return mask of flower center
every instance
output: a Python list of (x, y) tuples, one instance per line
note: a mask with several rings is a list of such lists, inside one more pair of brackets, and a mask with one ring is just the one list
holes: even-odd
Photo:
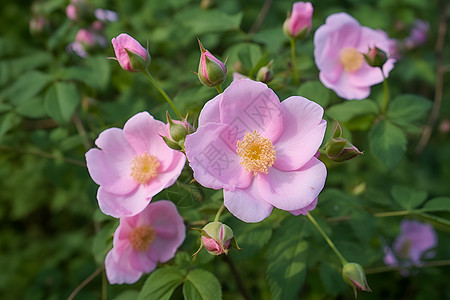
[(251, 133), (247, 132), (242, 140), (237, 140), (237, 152), (241, 160), (240, 164), (249, 172), (253, 172), (254, 176), (259, 172), (268, 173), (268, 167), (271, 167), (276, 159), (274, 147), (272, 143), (269, 138), (265, 138), (258, 134), (256, 129)]
[(154, 229), (150, 226), (142, 226), (134, 229), (129, 235), (129, 239), (132, 246), (136, 251), (143, 252), (148, 251), (148, 250), (150, 246), (153, 242), (155, 237), (155, 233)]
[(357, 70), (362, 66), (364, 59), (363, 55), (354, 48), (350, 47), (346, 47), (341, 50), (339, 54), (340, 60), (343, 65), (345, 70), (349, 72), (353, 72)]
[(131, 165), (131, 172), (130, 176), (139, 183), (143, 184), (147, 182), (152, 178), (157, 177), (157, 170), (160, 164), (155, 156), (144, 153), (144, 154), (136, 156), (134, 158)]

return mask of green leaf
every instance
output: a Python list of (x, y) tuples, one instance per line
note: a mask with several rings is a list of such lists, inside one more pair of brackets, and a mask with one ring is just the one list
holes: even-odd
[(192, 32), (198, 35), (205, 33), (212, 32), (223, 32), (234, 29), (238, 29), (241, 22), (243, 15), (242, 11), (233, 15), (226, 14), (226, 13), (220, 10), (215, 9), (203, 10), (199, 7), (194, 8), (181, 10), (176, 16), (176, 20), (182, 23), (184, 27), (189, 27)]
[(345, 291), (348, 287), (344, 281), (339, 271), (324, 261), (319, 267), (320, 277), (324, 286), (329, 294), (333, 295), (337, 295)]
[(424, 206), (421, 210), (426, 212), (431, 211), (450, 211), (450, 197), (438, 197), (430, 200), (426, 202)]
[(369, 133), (370, 148), (374, 156), (389, 169), (393, 169), (401, 160), (406, 149), (407, 141), (406, 137), (402, 130), (387, 120), (382, 120), (374, 126)]
[(195, 269), (188, 274), (185, 282), (183, 286), (183, 294), (185, 299), (190, 300), (197, 300), (222, 299), (222, 291), (221, 286), (219, 282), (215, 276), (211, 273), (204, 270), (199, 269)]
[(434, 226), (439, 229), (444, 231), (448, 233), (450, 233), (450, 220), (440, 217), (429, 214), (423, 213), (421, 213), (417, 215), (419, 216), (423, 219), (429, 222)]
[(391, 193), (395, 201), (406, 210), (410, 210), (416, 208), (424, 202), (427, 197), (427, 192), (413, 189), (403, 186), (394, 186), (391, 191)]
[(118, 225), (118, 222), (110, 222), (105, 226), (98, 232), (94, 238), (92, 245), (92, 251), (95, 261), (99, 264), (103, 264), (105, 259), (106, 255), (112, 247), (113, 238), (113, 234)]
[(51, 82), (52, 78), (50, 75), (37, 71), (32, 70), (26, 73), (19, 77), (11, 86), (6, 89), (0, 94), (0, 98), (8, 98), (10, 103), (16, 106), (36, 96), (47, 84)]
[(139, 294), (139, 291), (135, 290), (127, 290), (114, 297), (113, 300), (124, 300), (137, 299)]
[(1, 137), (14, 127), (20, 123), (21, 119), (15, 112), (8, 112), (10, 113), (3, 114), (0, 119), (0, 137)]
[(411, 126), (413, 126), (427, 115), (429, 110), (431, 109), (432, 103), (428, 99), (418, 95), (409, 94), (405, 94), (399, 96), (392, 100), (388, 108), (387, 116), (390, 121), (406, 129)]
[(330, 90), (324, 86), (321, 82), (317, 81), (308, 81), (300, 86), (297, 93), (300, 96), (302, 96), (310, 100), (314, 101), (323, 107), (327, 106), (329, 102), (330, 98)]
[(348, 122), (354, 118), (359, 116), (368, 115), (376, 115), (379, 111), (378, 107), (375, 102), (369, 99), (358, 101), (359, 100), (349, 101), (331, 106), (327, 109), (326, 113), (329, 117), (337, 120), (340, 122)]
[(268, 264), (268, 268), (267, 272), (270, 289), (272, 295), (272, 299), (281, 299), (286, 300), (298, 298), (298, 293), (302, 287), (306, 274), (306, 267), (307, 257), (306, 252), (308, 248), (308, 244), (302, 235), (305, 221), (302, 217), (290, 217), (276, 230), (271, 241), (268, 246), (266, 257)]
[(61, 124), (67, 123), (70, 119), (80, 101), (80, 96), (74, 84), (65, 82), (55, 82), (46, 93), (45, 98), (45, 108), (49, 116), (53, 118), (56, 121)]
[(172, 294), (177, 287), (183, 282), (184, 278), (184, 274), (177, 269), (170, 267), (164, 267), (152, 272), (144, 284), (137, 300), (151, 300), (155, 299), (164, 300), (169, 300)]
[(44, 107), (44, 100), (42, 96), (32, 98), (28, 100), (23, 102), (19, 105), (17, 106), (16, 111), (19, 115), (26, 117), (33, 118), (42, 118), (46, 116), (47, 116), (47, 114)]

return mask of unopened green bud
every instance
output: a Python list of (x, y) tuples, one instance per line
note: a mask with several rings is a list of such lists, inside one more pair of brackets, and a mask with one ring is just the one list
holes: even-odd
[(260, 81), (264, 83), (268, 83), (273, 80), (274, 76), (274, 74), (271, 68), (273, 61), (270, 61), (267, 65), (260, 68), (257, 74), (256, 79), (258, 81)]
[(201, 52), (201, 56), (198, 69), (198, 77), (202, 84), (208, 87), (212, 87), (219, 86), (224, 82), (226, 78), (227, 70), (225, 66), (221, 61), (216, 58), (207, 50), (203, 46), (199, 39), (198, 41)]
[(372, 47), (374, 48), (369, 48), (369, 49), (368, 53), (363, 53), (364, 58), (367, 63), (368, 64), (373, 67), (377, 67), (382, 68), (388, 58), (386, 52), (376, 47)]
[(370, 292), (372, 291), (369, 286), (367, 282), (364, 270), (362, 266), (356, 263), (346, 263), (343, 267), (342, 272), (342, 276), (345, 282), (347, 282), (351, 287), (352, 285), (356, 299), (357, 295), (357, 289), (361, 290), (362, 291)]
[(326, 150), (326, 154), (328, 158), (336, 162), (342, 162), (353, 158), (364, 153), (360, 151), (352, 144), (349, 141), (342, 137), (342, 129), (338, 121), (333, 134), (333, 138), (328, 141), (325, 146)]
[(140, 55), (136, 53), (125, 48), (125, 50), (127, 53), (129, 57), (129, 60), (131, 68), (133, 71), (134, 72), (138, 72), (142, 71), (146, 69), (150, 62), (150, 55), (147, 56), (147, 59), (145, 59)]
[[(220, 222), (211, 222), (206, 225), (200, 230), (202, 233), (202, 237), (200, 249), (196, 252), (198, 253), (203, 246), (211, 255), (219, 255), (224, 253), (227, 254), (231, 246), (231, 241), (235, 238), (232, 229), (227, 225)], [(236, 242), (236, 246), (239, 250), (239, 248)]]

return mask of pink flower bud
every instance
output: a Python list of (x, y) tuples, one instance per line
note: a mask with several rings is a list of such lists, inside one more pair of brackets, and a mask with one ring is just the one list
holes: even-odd
[(267, 65), (260, 68), (257, 74), (256, 79), (258, 81), (260, 81), (264, 83), (268, 83), (273, 80), (274, 76), (274, 74), (271, 68), (273, 61), (270, 61)]
[(374, 67), (382, 68), (388, 58), (386, 52), (382, 50), (375, 46), (376, 47), (373, 47), (369, 48), (368, 52), (363, 54), (365, 60), (369, 66)]
[(342, 162), (353, 158), (364, 153), (359, 151), (354, 145), (344, 138), (342, 138), (342, 129), (339, 123), (337, 122), (335, 130), (333, 136), (333, 138), (329, 140), (326, 144), (326, 153), (328, 158), (334, 161), (338, 162)]
[(80, 29), (77, 33), (75, 38), (75, 42), (83, 44), (90, 47), (95, 45), (95, 39), (94, 34), (92, 31), (85, 29)]
[(201, 52), (201, 56), (198, 71), (198, 77), (202, 84), (208, 87), (213, 87), (221, 85), (226, 79), (227, 70), (225, 66), (221, 61), (216, 58), (207, 50), (203, 46), (199, 40), (198, 40)]
[(351, 286), (353, 287), (355, 295), (355, 299), (357, 295), (357, 289), (364, 291), (371, 292), (371, 290), (368, 284), (366, 279), (364, 270), (361, 265), (360, 265), (356, 263), (347, 263), (343, 266), (342, 275), (343, 279)]
[(150, 55), (148, 52), (140, 43), (127, 34), (123, 33), (116, 37), (112, 39), (112, 42), (117, 60), (123, 69), (132, 72), (138, 72), (142, 71), (149, 65), (150, 61)]
[(232, 229), (228, 226), (219, 222), (211, 222), (201, 229), (202, 233), (202, 244), (197, 252), (204, 246), (208, 253), (214, 255), (227, 254), (231, 246), (231, 241), (234, 237)]
[(312, 27), (312, 21), (313, 7), (310, 2), (295, 2), (292, 9), (292, 13), (285, 21), (283, 25), (283, 30), (286, 35), (290, 38), (299, 39), (303, 39), (311, 31)]

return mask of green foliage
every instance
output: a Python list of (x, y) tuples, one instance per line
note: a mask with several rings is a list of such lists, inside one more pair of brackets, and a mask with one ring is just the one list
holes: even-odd
[(145, 300), (154, 299), (169, 300), (172, 294), (178, 286), (182, 284), (184, 280), (184, 274), (178, 270), (174, 268), (170, 267), (163, 267), (165, 268), (160, 268), (152, 273), (148, 278), (145, 283), (139, 295), (138, 300)]
[(183, 294), (185, 299), (194, 300), (222, 299), (222, 290), (219, 282), (215, 276), (211, 273), (204, 270), (197, 269), (192, 271), (187, 274), (186, 280), (183, 285)]

